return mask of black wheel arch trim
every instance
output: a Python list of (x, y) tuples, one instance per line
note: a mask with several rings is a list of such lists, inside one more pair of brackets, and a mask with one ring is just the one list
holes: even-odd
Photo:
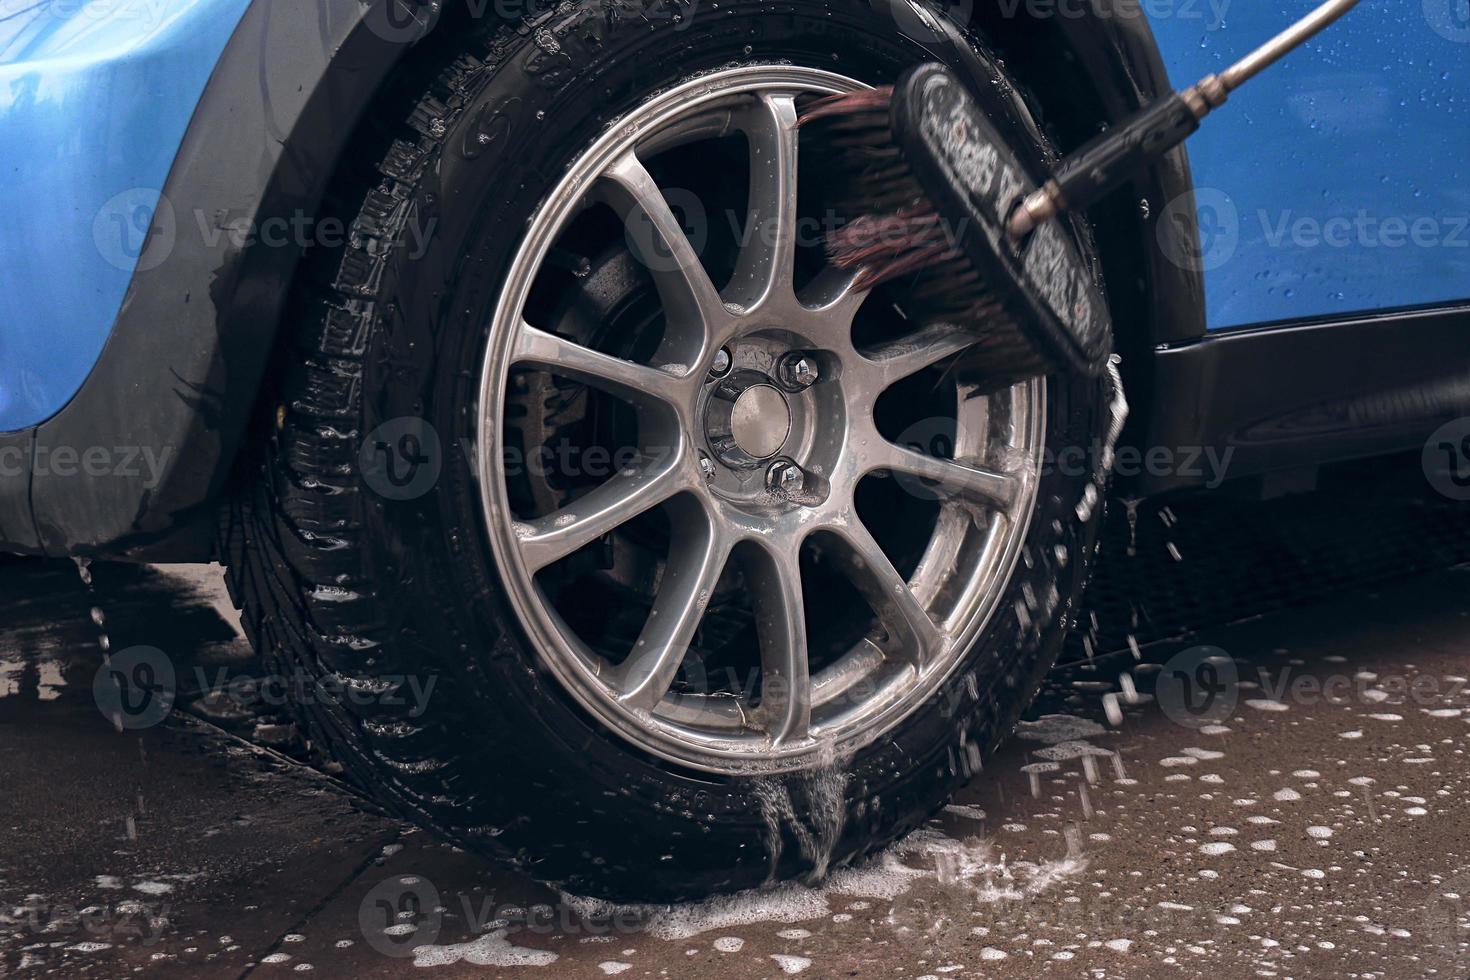
[[(338, 162), (368, 104), (426, 30), (448, 31), (461, 8), (438, 9), (415, 0), (253, 0), (211, 75), (163, 190), (179, 218), (180, 234), (199, 234), (153, 269), (135, 274), (103, 354), (78, 395), (57, 416), (35, 428), (3, 436), (3, 447), (21, 447), (26, 465), (0, 470), (0, 550), (145, 560), (206, 560), (212, 556), (217, 507), (256, 404), (301, 252), (299, 246), (237, 245), (231, 234), (200, 234), (200, 215), (205, 223), (316, 215)], [(1056, 115), (1064, 151), (1169, 87), (1161, 59), (1137, 0), (1094, 0), (1094, 16), (1033, 21), (1018, 6), (1007, 22), (997, 6), (977, 5), (968, 25), (1004, 50), (1024, 48), (1078, 66), (1075, 73), (1033, 69), (1020, 78), (1049, 107), (1082, 106)], [(1141, 327), (1124, 339), (1124, 357), (1145, 368), (1154, 345), (1203, 335), (1200, 277), (1168, 264), (1148, 240), (1152, 232), (1133, 200), (1095, 215), (1102, 252), (1144, 264), (1108, 274), (1128, 291), (1109, 298)], [(30, 470), (36, 453), (62, 446), (152, 447), (158, 470), (91, 479)], [(1141, 179), (1134, 190), (1159, 205), (1190, 189), (1187, 159), (1181, 150)], [(863, 0), (899, 25), (916, 24), (917, 0)], [(944, 22), (951, 43), (965, 44), (961, 31)]]

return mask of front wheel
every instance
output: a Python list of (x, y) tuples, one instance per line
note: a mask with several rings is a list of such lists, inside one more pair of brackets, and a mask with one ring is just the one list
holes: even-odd
[[(821, 161), (794, 126), (806, 100), (892, 80), (906, 65), (933, 57), (874, 7), (795, 0), (776, 14), (758, 0), (722, 4), (703, 24), (620, 18), (603, 3), (563, 4), (528, 30), (502, 29), (467, 45), (361, 153), (380, 162), (363, 185), (339, 189), (353, 224), (348, 247), (304, 272), (293, 342), (252, 481), (225, 533), (232, 585), (252, 638), (277, 668), (333, 694), (301, 699), (313, 741), (388, 804), (458, 841), (577, 893), (670, 901), (826, 871), (884, 846), (934, 813), (1010, 730), (1056, 655), (1092, 549), (1098, 469), (1045, 466), (1049, 451), (1095, 445), (1111, 422), (1107, 384), (1059, 377), (991, 393), (965, 359), (972, 335), (906, 321), (901, 291), (859, 292), (822, 258), (821, 232), (848, 217), (824, 211)], [(1019, 102), (1009, 123), (1033, 156), (1041, 153)], [(966, 48), (967, 68), (1001, 74), (986, 52)]]

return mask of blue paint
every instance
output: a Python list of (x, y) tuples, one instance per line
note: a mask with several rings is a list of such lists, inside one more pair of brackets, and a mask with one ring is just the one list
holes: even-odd
[[(1470, 297), (1470, 40), (1470, 0), (1366, 0), (1339, 23), (1235, 94), (1188, 144), (1200, 207), (1209, 326), (1217, 328), (1462, 301)], [(1174, 85), (1184, 86), (1223, 68), (1315, 6), (1319, 0), (1144, 0)]]
[[(0, 211), (5, 217), (0, 237), (0, 432), (36, 425), (56, 413), (78, 391), (106, 342), (137, 260), (142, 237), (203, 87), (250, 0), (0, 0)], [(243, 151), (262, 134), (241, 134)], [(178, 216), (180, 233), (192, 225), (188, 216)]]

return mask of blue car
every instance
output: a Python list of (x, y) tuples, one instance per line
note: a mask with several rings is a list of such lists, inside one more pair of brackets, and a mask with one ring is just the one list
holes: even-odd
[[(935, 812), (1010, 732), (1057, 655), (1092, 562), (1106, 483), (1134, 498), (1255, 478), (1270, 484), (1326, 463), (1423, 448), (1453, 489), (1470, 481), (1470, 299), (1470, 10), (1464, 0), (1370, 1), (1222, 107), (1197, 137), (1067, 227), (1108, 301), (1116, 355), (1105, 377), (1040, 377), (995, 390), (970, 356), (983, 337), (919, 315), (901, 279), (866, 291), (826, 260), (823, 235), (854, 216), (798, 115), (815, 99), (890, 81), (909, 64), (938, 60), (962, 75), (1033, 176), (1149, 101), (1226, 65), (1312, 7), (1297, 0), (955, 0), (0, 0), (0, 298), (0, 552), (152, 562), (220, 562), (265, 669), (288, 683), (314, 750), (397, 812), (577, 893), (673, 900), (824, 872), (883, 846)], [(120, 675), (144, 677), (142, 652), (113, 651)]]

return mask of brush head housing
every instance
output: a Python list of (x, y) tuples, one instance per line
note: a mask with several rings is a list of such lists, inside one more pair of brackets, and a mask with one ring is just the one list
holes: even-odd
[[(1013, 240), (1005, 229), (1012, 210), (1039, 185), (1021, 157), (956, 76), (939, 64), (922, 64), (906, 71), (891, 90), (877, 89), (834, 98), (808, 108), (801, 124), (820, 123), (815, 134), (843, 179), (832, 182), (849, 214), (861, 214), (828, 237), (828, 255), (840, 267), (861, 268), (860, 286), (902, 280), (902, 306), (913, 321), (959, 323), (977, 330), (975, 357), (997, 386), (1064, 370), (1094, 376), (1103, 372), (1111, 347), (1111, 325), (1105, 300), (1067, 217), (1048, 219), (1021, 240)], [(1040, 146), (1024, 147), (1031, 158), (1042, 158)]]

